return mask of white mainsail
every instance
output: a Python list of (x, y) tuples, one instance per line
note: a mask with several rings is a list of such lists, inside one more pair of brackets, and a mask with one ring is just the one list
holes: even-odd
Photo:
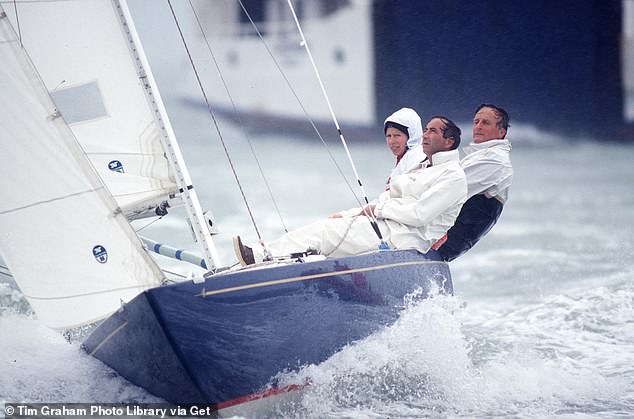
[(15, 9), (18, 15), (17, 20), (12, 7), (7, 9), (10, 19), (19, 23), (21, 40), (57, 106), (108, 188), (126, 214), (135, 214), (156, 206), (171, 195), (177, 194), (179, 189), (169, 168), (169, 164), (161, 145), (160, 129), (155, 122), (153, 109), (149, 105), (135, 64), (131, 59), (128, 43), (120, 27), (120, 22), (110, 1), (49, 2), (34, 1), (20, 2)]
[[(42, 321), (53, 328), (67, 328), (89, 323), (107, 316), (144, 289), (160, 284), (163, 274), (146, 251), (117, 204), (104, 185), (53, 102), (0, 5), (0, 139), (2, 170), (0, 178), (0, 251), (20, 288)], [(89, 2), (91, 7), (101, 2)]]
[(10, 18), (20, 25), (21, 40), (57, 106), (109, 190), (130, 220), (151, 211), (164, 202), (177, 203), (183, 201), (196, 240), (208, 269), (220, 266), (219, 257), (212, 241), (208, 223), (204, 216), (145, 56), (125, 1), (114, 0), (41, 2), (37, 0), (23, 0), (11, 11)]

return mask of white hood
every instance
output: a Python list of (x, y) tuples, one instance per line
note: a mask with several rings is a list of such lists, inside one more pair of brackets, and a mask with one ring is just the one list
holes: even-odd
[(420, 116), (412, 108), (401, 108), (385, 119), (384, 126), (388, 122), (395, 122), (408, 128), (408, 140), (407, 144), (408, 150), (422, 144), (422, 124)]

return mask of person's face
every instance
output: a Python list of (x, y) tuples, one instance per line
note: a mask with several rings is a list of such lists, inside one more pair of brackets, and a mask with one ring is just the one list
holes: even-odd
[(423, 133), (423, 139), (422, 144), (424, 153), (430, 158), (436, 152), (449, 150), (453, 144), (453, 138), (448, 138), (450, 139), (443, 138), (443, 130), (445, 126), (444, 122), (439, 118), (431, 119), (426, 126)]
[(499, 128), (497, 124), (500, 118), (496, 117), (494, 110), (488, 107), (484, 107), (478, 111), (473, 120), (473, 139), (475, 143), (480, 143), (495, 139), (500, 139), (504, 137), (506, 133), (505, 128)]
[(405, 153), (407, 149), (407, 145), (408, 137), (401, 131), (397, 129), (392, 127), (388, 127), (386, 133), (386, 141), (388, 146), (394, 155), (398, 158), (402, 157)]

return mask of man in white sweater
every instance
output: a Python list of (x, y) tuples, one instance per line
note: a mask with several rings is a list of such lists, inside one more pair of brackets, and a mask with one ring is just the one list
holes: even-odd
[(409, 173), (394, 177), (390, 183), (390, 188), (364, 208), (356, 208), (340, 213), (290, 232), (273, 241), (260, 246), (250, 247), (243, 245), (239, 237), (234, 237), (234, 246), (238, 259), (243, 266), (264, 261), (265, 249), (274, 257), (287, 256), (293, 253), (314, 252), (330, 257), (340, 257), (354, 255), (378, 249), (380, 241), (371, 223), (374, 218), (384, 240), (394, 249), (414, 248), (424, 254), (442, 237), (453, 224), (466, 198), (467, 186), (465, 174), (460, 166), (457, 148), (460, 142), (460, 129), (447, 117), (439, 116), (431, 119), (424, 130), (422, 145), (428, 160)]
[(471, 248), (490, 230), (497, 221), (508, 197), (508, 193), (513, 177), (513, 171), (510, 159), (511, 143), (506, 137), (510, 119), (508, 113), (501, 107), (491, 104), (483, 104), (478, 107), (475, 113), (473, 123), (473, 142), (462, 150), (467, 153), (460, 163), (467, 177), (468, 191), (467, 200), (463, 206), (454, 226), (447, 233), (435, 246), (445, 261), (451, 261)]

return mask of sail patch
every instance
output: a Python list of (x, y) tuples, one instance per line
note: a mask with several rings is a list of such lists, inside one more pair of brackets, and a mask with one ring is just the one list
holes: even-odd
[(95, 119), (107, 116), (106, 108), (103, 99), (98, 83), (94, 82), (56, 90), (50, 93), (58, 109), (68, 124), (76, 123)]
[(103, 264), (107, 262), (108, 258), (108, 254), (106, 249), (102, 246), (101, 245), (98, 245), (94, 246), (92, 251), (95, 258), (98, 262)]
[(118, 160), (113, 160), (108, 163), (108, 168), (109, 170), (121, 173), (124, 173), (124, 168), (122, 163)]

